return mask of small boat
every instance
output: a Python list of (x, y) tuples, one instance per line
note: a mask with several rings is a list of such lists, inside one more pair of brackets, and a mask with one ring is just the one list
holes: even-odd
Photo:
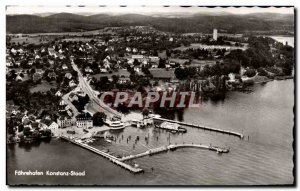
[(132, 120), (131, 123), (132, 126), (135, 127), (140, 128), (144, 128), (145, 126), (144, 122), (141, 120)]
[(112, 143), (112, 141), (108, 139), (105, 139), (106, 142), (111, 143)]
[(86, 133), (90, 132), (88, 130), (84, 129), (82, 130)]
[(187, 131), (187, 129), (182, 127), (179, 127), (178, 130), (178, 132), (182, 133), (186, 133)]

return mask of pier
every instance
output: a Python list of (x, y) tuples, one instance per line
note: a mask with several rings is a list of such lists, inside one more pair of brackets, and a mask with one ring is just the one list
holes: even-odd
[(203, 126), (190, 123), (183, 122), (172, 120), (167, 119), (163, 118), (153, 117), (153, 119), (161, 121), (165, 121), (173, 123), (175, 123), (186, 126), (197, 128), (205, 130), (217, 132), (219, 133), (231, 135), (239, 137), (241, 139), (245, 138), (244, 137), (244, 135), (240, 133), (232, 131), (224, 130), (211, 127)]
[(138, 168), (131, 166), (130, 165), (123, 162), (118, 158), (109, 154), (99, 150), (86, 144), (82, 143), (79, 142), (73, 139), (69, 138), (65, 136), (61, 136), (60, 138), (68, 141), (74, 144), (86, 149), (99, 155), (107, 159), (111, 162), (118, 165), (127, 170), (135, 174), (143, 172), (144, 170), (140, 168)]
[(125, 161), (134, 159), (150, 155), (157, 154), (162, 152), (166, 152), (170, 150), (175, 150), (178, 148), (197, 148), (209, 150), (214, 151), (218, 153), (228, 153), (229, 151), (229, 149), (225, 149), (213, 146), (204, 145), (200, 144), (178, 144), (174, 145), (170, 145), (157, 148), (148, 150), (148, 151), (139, 154), (133, 155), (129, 155), (118, 160), (123, 161)]

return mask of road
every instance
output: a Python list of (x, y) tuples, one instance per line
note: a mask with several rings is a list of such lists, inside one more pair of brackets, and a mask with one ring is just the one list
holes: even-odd
[(99, 106), (98, 108), (100, 112), (104, 112), (106, 115), (111, 117), (113, 116), (117, 116), (122, 117), (122, 114), (111, 108), (106, 104), (98, 98), (94, 91), (89, 84), (86, 79), (85, 79), (76, 65), (72, 59), (71, 62), (71, 63), (74, 70), (78, 72), (78, 75), (79, 85), (84, 92), (89, 96), (91, 102), (96, 105)]
[(79, 113), (75, 106), (71, 103), (69, 99), (68, 99), (70, 94), (72, 91), (68, 93), (63, 96), (62, 97), (62, 98), (67, 105), (69, 106), (72, 111), (73, 115), (72, 118), (72, 122), (76, 123), (74, 122), (76, 122), (76, 118), (75, 118)]

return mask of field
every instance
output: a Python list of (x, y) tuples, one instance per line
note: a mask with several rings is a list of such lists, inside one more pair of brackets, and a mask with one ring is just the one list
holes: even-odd
[(89, 42), (94, 38), (88, 38), (80, 37), (76, 37), (74, 38), (69, 38), (63, 39), (63, 41), (70, 42), (80, 41), (85, 42)]
[(109, 73), (102, 73), (94, 75), (92, 76), (96, 78), (96, 79), (100, 79), (100, 77), (104, 77), (105, 76), (109, 78), (113, 75), (119, 75), (120, 77), (124, 76), (125, 77), (129, 77), (130, 75), (130, 74), (127, 70), (123, 69), (121, 69), (117, 72)]
[(50, 90), (52, 88), (56, 88), (57, 86), (55, 82), (52, 82), (50, 83), (46, 81), (42, 81), (41, 84), (39, 84), (31, 88), (30, 87), (30, 91), (31, 93), (38, 92), (46, 92)]
[(20, 36), (22, 37), (12, 37), (11, 41), (9, 42), (13, 43), (20, 44), (26, 43), (24, 44), (36, 44), (47, 43), (51, 40), (48, 38), (42, 38), (37, 36), (33, 37), (24, 37)]
[(225, 49), (223, 48), (230, 50), (240, 49), (244, 50), (248, 47), (247, 46), (241, 47), (232, 46), (216, 45), (207, 45), (199, 43), (193, 43), (189, 46), (183, 46), (175, 48), (173, 49), (175, 50), (179, 50), (184, 51), (184, 50), (192, 48), (193, 49), (198, 49), (196, 48), (205, 49), (215, 49), (213, 48), (221, 49)]

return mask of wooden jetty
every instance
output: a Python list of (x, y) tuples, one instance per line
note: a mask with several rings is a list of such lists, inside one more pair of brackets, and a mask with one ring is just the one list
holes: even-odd
[(136, 174), (139, 173), (143, 172), (144, 170), (140, 168), (138, 168), (131, 166), (130, 165), (123, 162), (118, 158), (109, 154), (99, 150), (86, 144), (82, 143), (79, 142), (73, 139), (69, 138), (65, 136), (63, 136), (59, 137), (70, 142), (74, 144), (84, 148), (101, 156), (105, 158), (106, 158), (113, 163), (118, 165), (131, 172)]
[(145, 152), (139, 154), (126, 156), (118, 160), (123, 161), (125, 161), (134, 159), (150, 155), (157, 154), (162, 152), (166, 152), (170, 150), (174, 150), (178, 148), (196, 148), (205, 149), (213, 151), (215, 151), (218, 153), (228, 153), (229, 151), (229, 149), (225, 149), (213, 146), (204, 145), (200, 144), (178, 144), (174, 145), (170, 145), (157, 148), (151, 149)]
[(177, 123), (178, 124), (187, 126), (191, 127), (198, 128), (205, 130), (212, 131), (225, 134), (236, 136), (240, 138), (241, 139), (245, 138), (244, 137), (244, 135), (240, 133), (232, 131), (224, 130), (211, 127), (203, 126), (190, 123), (182, 122), (173, 120), (165, 119), (166, 118), (153, 117), (153, 119), (161, 121), (165, 121), (173, 123)]

